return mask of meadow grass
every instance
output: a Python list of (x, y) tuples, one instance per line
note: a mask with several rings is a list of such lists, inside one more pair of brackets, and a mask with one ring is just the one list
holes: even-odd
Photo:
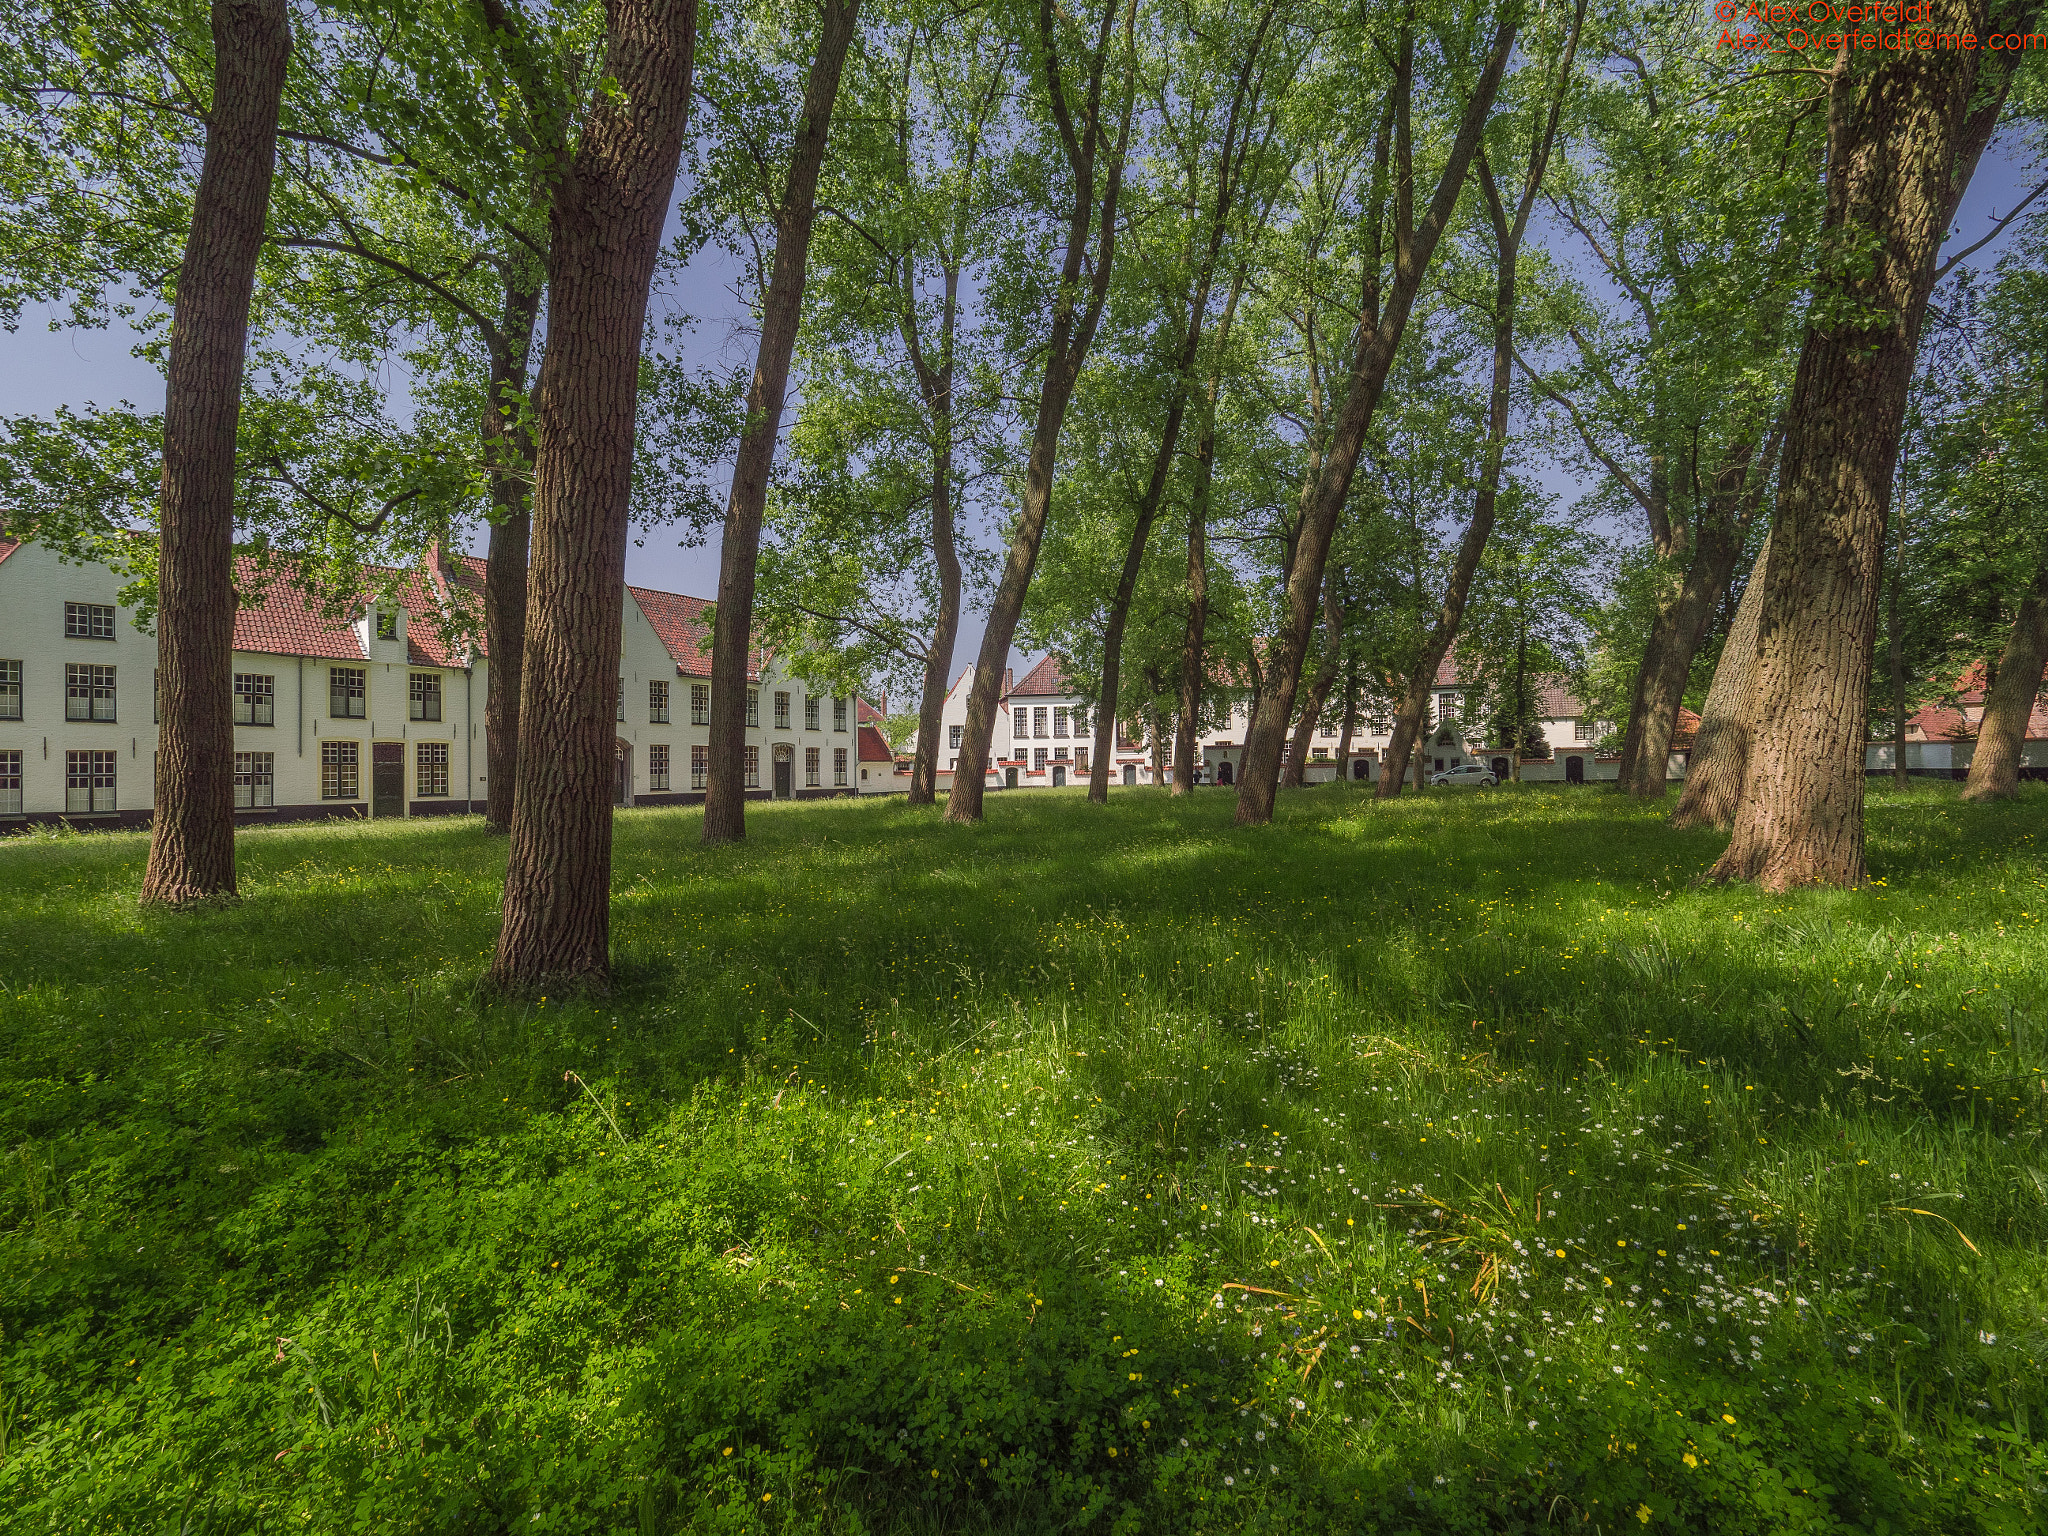
[(702, 850), (695, 811), (630, 811), (617, 818), (614, 996), (506, 1003), (481, 992), (505, 850), (472, 820), (278, 827), (240, 837), (241, 901), (184, 916), (139, 911), (142, 836), (17, 838), (0, 845), (0, 1506), (16, 1531), (1517, 1531), (1565, 1523), (1604, 1530), (2032, 1532), (2048, 1523), (2048, 941), (2043, 788), (2006, 807), (1966, 807), (1946, 785), (1872, 795), (1872, 886), (1783, 897), (1690, 885), (1719, 848), (1601, 790), (1549, 787), (1369, 800), (1340, 785), (1284, 797), (1273, 827), (1234, 829), (1228, 794), (994, 795), (978, 829), (889, 802), (751, 806), (745, 846)]

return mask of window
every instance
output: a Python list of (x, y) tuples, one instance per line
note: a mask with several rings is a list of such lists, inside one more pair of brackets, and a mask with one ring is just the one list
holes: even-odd
[(14, 817), (23, 815), (22, 776), (22, 753), (18, 750), (0, 751), (0, 816)]
[(1085, 707), (1076, 704), (1069, 709), (1072, 734), (1076, 736), (1083, 736), (1089, 733), (1088, 716)]
[(964, 726), (956, 724), (948, 727), (948, 745), (950, 749), (958, 750), (962, 745)]
[[(843, 787), (847, 785), (848, 752), (846, 748), (834, 748), (834, 785)], [(865, 769), (862, 776), (865, 777)]]
[(321, 770), (321, 793), (324, 800), (359, 800), (359, 750), (357, 742), (328, 740), (322, 743)]
[(1077, 772), (1087, 772), (1089, 767), (1089, 748), (1085, 746), (1077, 746), (1074, 750), (1074, 759)]
[(1058, 738), (1066, 738), (1069, 734), (1069, 711), (1063, 707), (1055, 707), (1053, 711), (1053, 737)]
[(669, 723), (669, 686), (666, 681), (652, 680), (649, 684), (649, 723)]
[(791, 718), (790, 709), (790, 694), (785, 691), (776, 691), (773, 698), (774, 720), (774, 728), (778, 730), (789, 730)]
[(821, 782), (820, 775), (821, 749), (809, 746), (805, 751), (805, 782), (807, 787), (819, 787)]
[(66, 813), (85, 814), (111, 812), (116, 809), (115, 782), (116, 752), (90, 750), (86, 751), (66, 751), (67, 786)]
[(0, 719), (19, 720), (23, 718), (22, 664), (19, 660), (0, 660)]
[(1337, 721), (1326, 714), (1319, 722), (1319, 734), (1326, 737), (1336, 736), (1337, 732)]
[(1052, 752), (1053, 761), (1063, 763), (1069, 759), (1069, 749), (1065, 747), (1055, 747)]
[(1045, 768), (1047, 759), (1047, 749), (1042, 747), (1033, 749), (1033, 772), (1043, 772)]
[(240, 725), (256, 725), (269, 726), (274, 724), (274, 676), (259, 674), (233, 674), (233, 723)]
[(330, 715), (334, 718), (363, 718), (365, 714), (365, 668), (330, 667)]
[(418, 721), (438, 721), (442, 719), (442, 679), (440, 674), (415, 672), (410, 675), (410, 719)]
[(418, 742), (416, 753), (416, 796), (423, 798), (435, 798), (446, 797), (450, 794), (449, 743), (437, 741)]
[(748, 689), (746, 695), (744, 724), (746, 728), (759, 728), (759, 692), (755, 689)]
[(1582, 716), (1573, 718), (1573, 739), (1575, 743), (1585, 743), (1593, 740), (1591, 722)]
[(700, 743), (691, 747), (691, 789), (700, 791), (705, 788), (708, 764), (708, 746)]
[(67, 664), (65, 669), (66, 679), (66, 719), (74, 721), (97, 721), (110, 722), (116, 720), (115, 701), (115, 667), (87, 664)]
[(396, 641), (399, 637), (397, 612), (378, 610), (375, 616), (375, 635), (378, 640)]
[(274, 806), (274, 753), (236, 752), (233, 759), (233, 803), (235, 809), (268, 808)]
[(759, 788), (759, 746), (749, 744), (744, 748), (744, 765), (745, 769), (744, 788)]
[(1043, 707), (1037, 707), (1032, 710), (1033, 724), (1032, 735), (1037, 738), (1046, 738), (1048, 734), (1047, 725), (1047, 709)]
[(708, 724), (709, 702), (709, 687), (704, 684), (692, 684), (690, 691), (691, 724), (700, 726)]
[(648, 767), (650, 792), (666, 792), (670, 786), (670, 747), (665, 744), (650, 745)]
[(1324, 761), (1329, 759), (1330, 753), (1328, 748), (1321, 746), (1314, 746), (1311, 751), (1311, 759), (1317, 761)]
[(843, 698), (834, 697), (833, 702), (833, 729), (841, 733), (847, 729), (847, 701)]
[(115, 639), (115, 610), (112, 606), (66, 602), (65, 607), (65, 633), (67, 638), (110, 640)]
[(804, 705), (804, 729), (816, 732), (820, 727), (820, 702), (818, 697), (806, 694)]

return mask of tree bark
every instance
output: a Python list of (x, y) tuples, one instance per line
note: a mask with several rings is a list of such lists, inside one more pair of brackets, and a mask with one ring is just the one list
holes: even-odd
[(1900, 614), (1900, 599), (1905, 573), (1906, 544), (1905, 501), (1901, 496), (1896, 517), (1897, 539), (1887, 595), (1888, 668), (1893, 710), (1893, 779), (1895, 788), (1906, 789), (1910, 782), (1905, 760), (1908, 730), (1906, 673), (1902, 647), (1903, 635)]
[(486, 833), (510, 835), (516, 793), (521, 684), (525, 645), (533, 462), (533, 443), (525, 412), (528, 367), (542, 289), (540, 281), (522, 281), (516, 276), (508, 278), (497, 345), (492, 349), (489, 389), (482, 428), (492, 507), (484, 597), (488, 665), (485, 710), (486, 758)]
[(1345, 673), (1345, 691), (1340, 740), (1337, 752), (1337, 779), (1347, 785), (1350, 781), (1351, 746), (1357, 719), (1358, 685), (1355, 656), (1347, 662)]
[(952, 498), (955, 348), (957, 326), (959, 265), (956, 259), (946, 264), (940, 358), (935, 366), (927, 367), (917, 338), (914, 296), (909, 296), (900, 323), (935, 429), (931, 497), (931, 541), (939, 582), (939, 607), (927, 655), (920, 702), (918, 740), (906, 803), (923, 807), (935, 803), (937, 762), (944, 705), (957, 638), (962, 576), (956, 545)]
[(1517, 35), (1517, 21), (1512, 16), (1499, 23), (1490, 51), (1471, 92), (1427, 211), (1419, 226), (1411, 222), (1412, 155), (1407, 104), (1413, 62), (1411, 38), (1402, 37), (1396, 94), (1400, 99), (1398, 187), (1393, 280), (1383, 311), (1377, 303), (1378, 270), (1367, 274), (1369, 304), (1362, 315), (1346, 387), (1320, 472), (1303, 497), (1294, 557), (1285, 586), (1283, 617), (1266, 667), (1267, 683), (1247, 736), (1235, 818), (1241, 826), (1271, 821), (1279, 771), (1301, 669), (1315, 624), (1325, 562), (1364, 441), (1422, 281), (1461, 192)]
[(1212, 374), (1205, 408), (1203, 427), (1197, 442), (1194, 486), (1190, 497), (1186, 571), (1189, 605), (1178, 671), (1176, 761), (1171, 793), (1177, 795), (1189, 793), (1193, 787), (1194, 761), (1204, 680), (1204, 654), (1209, 601), (1206, 562), (1206, 535), (1212, 486), (1215, 443), (1215, 406), (1220, 379)]
[(284, 0), (216, 0), (210, 15), (216, 60), (203, 164), (176, 291), (167, 380), (158, 562), (158, 737), (151, 844), (140, 899), (145, 904), (175, 905), (234, 896), (232, 662), (235, 610), (233, 535), (237, 434), (253, 282), (268, 215), (279, 120), (292, 43)]
[(746, 423), (738, 448), (721, 543), (721, 568), (712, 647), (709, 734), (702, 842), (715, 846), (745, 837), (745, 715), (761, 525), (783, 413), (789, 364), (799, 330), (818, 184), (845, 59), (855, 33), (859, 0), (823, 0), (820, 43), (808, 76), (788, 179), (775, 221), (776, 245), (763, 309), (756, 363), (748, 391)]
[[(1102, 89), (1111, 59), (1116, 0), (1104, 0), (1088, 76), (1087, 101), (1077, 126), (1069, 105), (1056, 42), (1054, 0), (1040, 0), (1039, 42), (1049, 109), (1057, 127), (1073, 188), (1061, 276), (1055, 299), (1018, 518), (985, 630), (970, 692), (960, 755), (944, 816), (950, 823), (980, 822), (998, 695), (1011, 643), (1035, 567), (1049, 510), (1060, 434), (1071, 398), (1103, 312), (1115, 252), (1116, 214), (1128, 147), (1135, 92), (1128, 61), (1120, 123), (1114, 145), (1104, 145)], [(1098, 157), (1109, 151), (1098, 218), (1096, 181)], [(1085, 290), (1081, 283), (1094, 229), (1094, 261)], [(1127, 14), (1123, 52), (1130, 55), (1132, 22)], [(1114, 699), (1098, 713), (1114, 722)], [(1091, 799), (1094, 795), (1095, 765), (1091, 764)]]
[(1660, 608), (1637, 677), (1617, 788), (1638, 799), (1663, 799), (1668, 789), (1670, 743), (1694, 659), (1705, 638), (1766, 489), (1777, 454), (1781, 429), (1775, 427), (1759, 462), (1753, 466), (1752, 444), (1734, 443), (1725, 454), (1706, 507), (1695, 517), (1688, 565), (1674, 601)]
[(1289, 755), (1283, 771), (1282, 787), (1301, 788), (1305, 783), (1305, 773), (1313, 736), (1330, 689), (1334, 684), (1341, 659), (1342, 615), (1333, 572), (1326, 572), (1323, 597), (1325, 641), (1324, 655), (1305, 695)]
[(503, 991), (604, 990), (609, 986), (609, 911), (618, 675), (640, 350), (651, 279), (676, 177), (689, 106), (696, 27), (696, 0), (611, 0), (603, 69), (619, 89), (595, 95), (579, 147), (554, 191), (550, 222), (548, 342), (535, 393), (533, 537), (518, 767), (501, 930), (490, 975)]
[(1986, 700), (1963, 798), (1977, 803), (2016, 796), (2027, 725), (2048, 668), (2048, 571), (2043, 571), (2021, 603)]
[(1769, 566), (1770, 542), (1768, 536), (1752, 567), (1750, 578), (1732, 623), (1703, 708), (1680, 800), (1669, 822), (1675, 830), (1705, 825), (1724, 829), (1731, 825), (1746, 771), (1752, 728), (1749, 712), (1753, 695), (1761, 614)]
[[(1910, 376), (1940, 240), (1997, 117), (2012, 74), (2003, 53), (1911, 49), (1879, 59), (1860, 80), (1851, 77), (1844, 48), (1830, 82), (1828, 194), (1823, 237), (1829, 245), (1788, 408), (1786, 451), (1763, 609), (1750, 758), (1729, 846), (1710, 874), (1715, 880), (1753, 880), (1771, 892), (1818, 884), (1857, 885), (1866, 878), (1863, 813), (1868, 730), (1867, 701), (1886, 523)], [(1986, 33), (1984, 0), (1939, 0), (1937, 30)], [(2040, 0), (2005, 6), (2019, 20), (2038, 12)], [(1981, 67), (1998, 78), (1971, 104)]]

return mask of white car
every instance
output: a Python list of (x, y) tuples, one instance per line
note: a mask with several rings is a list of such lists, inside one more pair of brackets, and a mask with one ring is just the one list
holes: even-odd
[(1428, 781), (1431, 786), (1477, 785), (1483, 787), (1495, 787), (1499, 783), (1496, 775), (1485, 764), (1473, 762), (1460, 764), (1432, 775)]

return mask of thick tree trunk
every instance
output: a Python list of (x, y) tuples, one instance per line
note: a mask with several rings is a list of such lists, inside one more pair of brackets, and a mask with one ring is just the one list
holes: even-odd
[(146, 904), (175, 905), (234, 895), (232, 655), (235, 610), (233, 535), (237, 432), (254, 276), (269, 208), (278, 125), (292, 41), (284, 0), (217, 0), (210, 14), (216, 61), (203, 164), (175, 298), (166, 395), (158, 570), (158, 745), (151, 844), (140, 899)]
[(1668, 789), (1670, 744), (1693, 663), (1740, 551), (1740, 539), (1725, 520), (1702, 519), (1690, 564), (1675, 601), (1660, 614), (1638, 675), (1631, 725), (1635, 753), (1624, 752), (1618, 789), (1639, 799), (1663, 799)]
[(489, 395), (481, 427), (490, 477), (492, 509), (485, 587), (485, 621), (488, 664), (485, 712), (486, 756), (486, 833), (510, 833), (516, 788), (521, 681), (525, 645), (533, 446), (525, 411), (528, 366), (542, 289), (539, 281), (508, 280), (499, 330), (503, 345), (493, 349)]
[(612, 0), (603, 70), (620, 88), (596, 96), (573, 161), (555, 189), (550, 224), (548, 344), (534, 396), (535, 464), (533, 539), (519, 757), (501, 929), (491, 973), (496, 986), (514, 991), (608, 987), (612, 805), (616, 781), (616, 706), (640, 349), (650, 284), (678, 168), (688, 109), (696, 28), (696, 0)]
[(1303, 788), (1313, 736), (1319, 725), (1321, 712), (1336, 678), (1341, 659), (1342, 617), (1335, 581), (1326, 579), (1323, 597), (1324, 623), (1324, 654), (1306, 692), (1282, 779), (1283, 788)]
[(788, 178), (776, 217), (775, 250), (763, 308), (756, 363), (748, 391), (746, 424), (739, 443), (722, 536), (720, 578), (712, 647), (709, 736), (702, 842), (711, 846), (745, 838), (745, 702), (748, 689), (756, 573), (769, 478), (782, 422), (789, 364), (799, 330), (818, 184), (845, 59), (855, 31), (859, 0), (824, 0), (820, 42), (807, 81)]
[(2048, 667), (2048, 571), (2022, 601), (1987, 697), (1963, 798), (1978, 802), (2015, 797), (2027, 726)]
[[(945, 814), (948, 822), (969, 823), (981, 821), (998, 695), (1010, 646), (1036, 564), (1049, 511), (1060, 433), (1079, 375), (1101, 319), (1115, 254), (1116, 220), (1135, 96), (1127, 62), (1120, 123), (1114, 144), (1105, 144), (1102, 93), (1111, 60), (1116, 4), (1104, 0), (1088, 77), (1088, 106), (1077, 125), (1071, 112), (1055, 37), (1054, 8), (1048, 1), (1039, 11), (1040, 52), (1048, 101), (1058, 119), (1072, 183), (1062, 270), (1055, 298), (1017, 523), (990, 611), (971, 685), (961, 751)], [(1109, 157), (1097, 208), (1097, 161), (1106, 149)], [(1091, 243), (1096, 248), (1087, 286), (1081, 282)], [(1114, 726), (1114, 697), (1098, 712)], [(1130, 24), (1127, 20), (1124, 50), (1131, 48)], [(1091, 764), (1091, 798), (1095, 797), (1095, 764)]]
[[(1294, 557), (1285, 588), (1282, 620), (1268, 659), (1266, 686), (1246, 740), (1235, 819), (1242, 826), (1271, 821), (1279, 772), (1303, 662), (1311, 641), (1328, 550), (1371, 422), (1421, 284), (1459, 198), (1515, 41), (1517, 22), (1511, 16), (1499, 24), (1487, 58), (1471, 90), (1428, 209), (1419, 226), (1410, 224), (1412, 161), (1406, 110), (1402, 110), (1397, 229), (1393, 279), (1384, 309), (1372, 302), (1363, 316), (1346, 387), (1319, 475), (1302, 500)], [(1405, 104), (1412, 67), (1412, 42), (1404, 37), (1397, 93)], [(1369, 293), (1379, 283), (1377, 270), (1368, 275)]]
[[(1829, 192), (1823, 239), (1869, 253), (1853, 264), (1841, 254), (1826, 262), (1790, 398), (1785, 458), (1763, 608), (1750, 759), (1729, 845), (1711, 875), (1718, 880), (1754, 880), (1771, 892), (1816, 884), (1856, 885), (1866, 878), (1863, 814), (1868, 723), (1867, 700), (1889, 500), (1911, 371), (1939, 243), (1969, 172), (1996, 122), (1997, 99), (1970, 110), (1980, 63), (2009, 83), (2009, 66), (2000, 54), (1912, 49), (1879, 60), (1860, 78), (1850, 76), (1844, 51), (1830, 87)], [(1937, 31), (1985, 33), (1983, 0), (1936, 0)]]
[(1751, 732), (1749, 711), (1753, 695), (1761, 615), (1769, 565), (1770, 543), (1768, 537), (1757, 557), (1727, 636), (1701, 715), (1680, 800), (1669, 822), (1677, 830), (1697, 826), (1728, 827), (1732, 822), (1746, 772)]

